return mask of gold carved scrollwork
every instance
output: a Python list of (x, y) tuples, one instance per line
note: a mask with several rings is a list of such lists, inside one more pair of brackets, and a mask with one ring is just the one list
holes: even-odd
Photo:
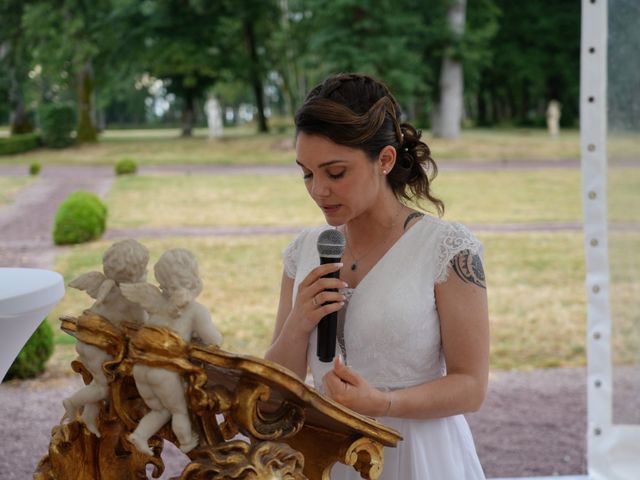
[(204, 450), (197, 451), (194, 459), (185, 469), (178, 480), (234, 479), (241, 480), (305, 480), (308, 478), (303, 474), (304, 462), (303, 455), (285, 444), (270, 442), (261, 442), (250, 444), (240, 440), (235, 440)]
[(270, 399), (270, 388), (266, 385), (246, 381), (239, 383), (236, 389), (236, 402), (233, 415), (248, 435), (261, 440), (271, 440), (285, 438), (295, 435), (303, 426), (305, 418), (303, 409), (294, 403), (283, 401), (275, 411), (268, 411), (262, 408), (260, 404)]
[(367, 438), (363, 437), (353, 442), (348, 448), (345, 453), (343, 463), (353, 466), (355, 470), (361, 473), (361, 476), (366, 479), (375, 480), (379, 478), (382, 472), (383, 466), (383, 449), (382, 445)]
[[(139, 452), (127, 439), (149, 409), (138, 393), (132, 373), (134, 364), (140, 363), (153, 367), (173, 370), (184, 377), (193, 430), (199, 435), (199, 445), (188, 453), (191, 462), (184, 470), (178, 480), (230, 479), (247, 480), (269, 479), (312, 480), (328, 479), (331, 467), (337, 460), (352, 466), (366, 479), (379, 479), (383, 464), (383, 444), (393, 446), (400, 438), (396, 433), (363, 417), (353, 415), (341, 407), (329, 403), (287, 371), (262, 360), (187, 343), (171, 330), (153, 326), (123, 325), (121, 330), (99, 316), (87, 313), (78, 319), (67, 317), (62, 319), (62, 329), (79, 340), (102, 349), (113, 357), (102, 364), (109, 383), (109, 398), (101, 403), (98, 418), (99, 437), (90, 433), (80, 420), (54, 427), (48, 453), (40, 462), (34, 475), (34, 480), (136, 480), (146, 478), (146, 465), (154, 466), (153, 477), (157, 478), (165, 470), (161, 455), (163, 440), (177, 442), (169, 423), (148, 440), (154, 455)], [(91, 374), (79, 360), (72, 363), (73, 370), (82, 374), (85, 383), (91, 383)], [(250, 443), (233, 438), (240, 432), (247, 434)], [(314, 413), (315, 424), (309, 424), (308, 412)]]

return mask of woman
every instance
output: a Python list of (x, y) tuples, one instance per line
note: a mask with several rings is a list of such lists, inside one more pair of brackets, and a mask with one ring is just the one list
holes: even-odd
[[(303, 379), (310, 367), (316, 387), (338, 402), (362, 414), (368, 415), (399, 431), (404, 439), (396, 449), (386, 449), (382, 479), (407, 480), (469, 480), (484, 478), (467, 423), (462, 414), (480, 409), (487, 386), (489, 342), (486, 288), (481, 259), (481, 245), (466, 228), (417, 211), (407, 205), (409, 200), (428, 200), (441, 216), (444, 206), (431, 192), (431, 182), (437, 171), (426, 144), (420, 141), (420, 133), (407, 123), (400, 124), (398, 104), (385, 86), (366, 75), (334, 75), (312, 90), (296, 115), (296, 155), (310, 196), (322, 210), (329, 226), (306, 230), (285, 250), (281, 294), (273, 341), (266, 357), (291, 369)], [(329, 312), (339, 312), (338, 342), (344, 360), (336, 359), (329, 369), (316, 358), (316, 324)], [(315, 241), (325, 228), (339, 228), (347, 240), (341, 264), (320, 265)], [(360, 478), (356, 472), (341, 465), (334, 467), (331, 479)], [(321, 278), (343, 266), (339, 279)]]

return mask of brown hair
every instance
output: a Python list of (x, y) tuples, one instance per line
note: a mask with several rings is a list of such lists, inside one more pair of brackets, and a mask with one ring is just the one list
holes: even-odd
[(312, 135), (321, 135), (338, 144), (362, 150), (373, 162), (377, 159), (380, 152), (385, 146), (390, 145), (396, 149), (397, 155), (396, 163), (386, 179), (398, 199), (425, 199), (432, 203), (440, 216), (444, 213), (444, 203), (431, 194), (431, 183), (437, 174), (437, 167), (430, 155), (430, 150), (426, 143), (420, 140), (421, 132), (408, 123), (400, 123), (399, 118), (401, 114), (399, 105), (386, 86), (382, 83), (369, 76), (360, 74), (337, 74), (329, 77), (310, 91), (304, 103), (295, 114), (296, 137), (300, 131)]

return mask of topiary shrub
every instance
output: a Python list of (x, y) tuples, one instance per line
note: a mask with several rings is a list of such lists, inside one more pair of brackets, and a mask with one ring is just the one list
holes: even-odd
[(84, 243), (99, 238), (106, 229), (107, 207), (96, 195), (90, 192), (82, 191), (77, 191), (72, 193), (61, 203), (55, 216), (53, 236), (54, 242), (58, 245)]
[(46, 146), (54, 148), (63, 148), (73, 144), (73, 139), (71, 135), (75, 125), (75, 112), (73, 106), (66, 104), (44, 104), (38, 110), (42, 140)]
[(125, 159), (122, 159), (115, 164), (115, 171), (116, 175), (136, 174), (137, 170), (137, 165), (135, 161), (126, 157)]
[(19, 134), (13, 135), (7, 138), (0, 138), (0, 155), (10, 155), (24, 152), (38, 148), (40, 145), (40, 138), (38, 134), (34, 133), (29, 133), (27, 134)]
[(41, 169), (41, 164), (37, 162), (33, 162), (35, 163), (30, 164), (29, 169), (29, 174), (32, 176), (36, 176), (40, 173)]
[(33, 378), (45, 372), (45, 363), (52, 355), (54, 346), (53, 335), (53, 331), (46, 318), (45, 318), (27, 342), (18, 355), (9, 369), (5, 377), (5, 380), (16, 378), (21, 379)]

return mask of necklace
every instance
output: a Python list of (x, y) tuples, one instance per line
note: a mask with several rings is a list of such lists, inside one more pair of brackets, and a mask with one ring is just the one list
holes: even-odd
[(348, 238), (348, 228), (346, 223), (344, 227), (345, 232), (345, 236), (347, 240), (346, 245), (352, 259), (353, 260), (350, 267), (351, 271), (356, 271), (358, 267), (358, 263), (367, 256), (378, 247), (386, 243), (389, 238), (392, 231), (396, 224), (396, 221), (399, 215), (403, 208), (403, 206), (401, 206), (397, 213), (394, 215), (393, 220), (390, 226), (388, 227), (386, 235), (383, 237), (382, 241), (376, 243), (363, 254), (357, 258), (353, 250), (350, 245), (352, 245)]

